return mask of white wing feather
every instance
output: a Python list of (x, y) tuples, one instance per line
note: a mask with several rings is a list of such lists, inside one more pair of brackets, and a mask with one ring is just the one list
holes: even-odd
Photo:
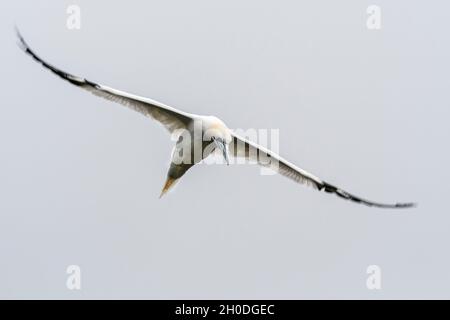
[[(158, 121), (171, 133), (175, 130), (188, 128), (194, 116), (150, 99), (137, 96), (102, 85), (90, 81), (84, 78), (78, 77), (65, 72), (49, 64), (34, 53), (24, 40), (18, 31), (17, 32), (21, 48), (38, 62), (51, 71), (63, 79), (96, 95), (121, 104), (130, 108)], [(386, 208), (407, 208), (415, 205), (411, 203), (384, 204), (370, 201), (360, 198), (349, 193), (324, 181), (287, 161), (276, 154), (233, 133), (233, 141), (230, 146), (231, 154), (236, 157), (243, 157), (256, 162), (260, 165), (271, 168), (280, 174), (296, 182), (308, 185), (316, 189), (325, 191), (330, 193), (334, 193), (339, 197), (370, 206)]]
[(186, 129), (189, 125), (192, 119), (192, 115), (147, 98), (141, 97), (111, 88), (65, 72), (51, 65), (39, 57), (27, 44), (18, 31), (17, 31), (20, 47), (29, 55), (46, 68), (65, 80), (96, 95), (111, 101), (119, 103), (158, 121), (171, 133), (177, 129)]
[(345, 191), (326, 182), (289, 162), (278, 155), (244, 138), (232, 133), (233, 140), (230, 146), (230, 151), (233, 156), (238, 157), (243, 157), (249, 160), (257, 163), (262, 166), (267, 167), (288, 178), (296, 182), (310, 186), (320, 191), (322, 190), (329, 193), (333, 193), (342, 198), (370, 206), (385, 208), (406, 208), (414, 206), (416, 205), (413, 203), (403, 203), (387, 204), (370, 201), (356, 196)]

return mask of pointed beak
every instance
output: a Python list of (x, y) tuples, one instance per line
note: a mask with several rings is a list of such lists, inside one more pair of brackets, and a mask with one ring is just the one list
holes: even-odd
[(228, 148), (228, 146), (226, 144), (224, 144), (223, 155), (227, 164), (228, 166), (229, 164)]
[(224, 158), (227, 164), (228, 165), (229, 165), (228, 148), (226, 144), (222, 139), (217, 139), (217, 138), (213, 140), (217, 148), (218, 148), (222, 151), (223, 155)]

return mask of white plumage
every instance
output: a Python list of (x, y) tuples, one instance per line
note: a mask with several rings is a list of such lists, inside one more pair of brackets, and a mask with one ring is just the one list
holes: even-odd
[[(342, 198), (367, 205), (383, 208), (405, 208), (414, 206), (414, 203), (404, 203), (386, 204), (369, 201), (351, 194), (326, 182), (289, 162), (278, 155), (246, 139), (235, 134), (219, 119), (215, 117), (190, 114), (150, 99), (134, 95), (92, 82), (86, 79), (69, 74), (47, 63), (34, 53), (26, 43), (21, 35), (17, 32), (21, 48), (38, 62), (63, 79), (98, 96), (117, 102), (158, 121), (171, 133), (186, 132), (192, 139), (180, 138), (174, 148), (167, 179), (162, 191), (161, 196), (165, 194), (192, 166), (209, 156), (214, 149), (220, 149), (228, 163), (228, 153), (235, 157), (242, 157), (274, 170), (280, 174), (292, 180), (329, 193), (333, 193)], [(200, 145), (200, 157), (195, 151), (195, 145)], [(200, 128), (200, 134), (196, 134), (195, 126)]]

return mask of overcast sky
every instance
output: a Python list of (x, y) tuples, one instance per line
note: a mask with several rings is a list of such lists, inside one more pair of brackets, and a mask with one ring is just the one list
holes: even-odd
[[(0, 298), (211, 298), (363, 298), (450, 298), (450, 262), (448, 246), (450, 239), (448, 121), (450, 114), (448, 16), (450, 5), (444, 1), (376, 1), (381, 10), (381, 30), (368, 30), (366, 9), (373, 1), (237, 1), (180, 0), (162, 1), (9, 1), (2, 1), (0, 12), (1, 57), (0, 158)], [(166, 175), (172, 146), (169, 135), (157, 123), (117, 104), (103, 100), (60, 80), (17, 49), (13, 26), (15, 22), (35, 52), (65, 71), (129, 92), (149, 97), (188, 112), (219, 116), (231, 128), (279, 129), (281, 155), (319, 177), (363, 197), (383, 202), (414, 201), (420, 203), (417, 209), (395, 211), (370, 208), (298, 185), (280, 176), (262, 176), (256, 166), (200, 166), (189, 171), (173, 192), (158, 200)], [(81, 30), (68, 30), (66, 8), (73, 3), (81, 8)], [(367, 267), (374, 264), (381, 268), (381, 291), (366, 288)], [(70, 264), (81, 267), (81, 290), (68, 290), (66, 269)]]

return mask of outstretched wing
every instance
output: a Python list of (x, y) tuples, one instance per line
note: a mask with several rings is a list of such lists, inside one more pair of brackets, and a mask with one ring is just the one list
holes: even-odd
[(233, 141), (230, 147), (230, 151), (233, 156), (245, 158), (262, 166), (267, 167), (288, 178), (296, 182), (310, 186), (320, 191), (322, 190), (329, 193), (333, 193), (342, 198), (369, 206), (384, 208), (406, 208), (414, 206), (416, 205), (413, 203), (406, 203), (384, 204), (371, 201), (358, 197), (328, 183), (287, 161), (278, 155), (244, 138), (232, 133)]
[(141, 97), (111, 88), (65, 72), (51, 65), (39, 57), (28, 45), (17, 29), (16, 30), (20, 47), (28, 54), (43, 66), (65, 80), (96, 95), (121, 104), (158, 121), (171, 133), (175, 130), (187, 128), (192, 119), (192, 115), (147, 98)]

